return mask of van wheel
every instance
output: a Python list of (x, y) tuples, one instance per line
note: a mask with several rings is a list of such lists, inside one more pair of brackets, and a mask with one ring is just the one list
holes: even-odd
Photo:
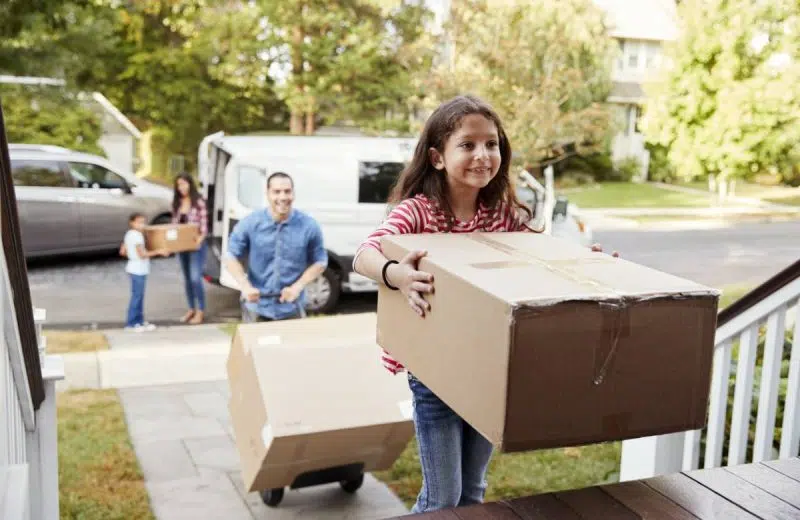
[(341, 291), (341, 280), (339, 274), (330, 268), (326, 268), (322, 275), (306, 286), (305, 290), (306, 306), (307, 311), (313, 313), (329, 313), (333, 311), (338, 303)]

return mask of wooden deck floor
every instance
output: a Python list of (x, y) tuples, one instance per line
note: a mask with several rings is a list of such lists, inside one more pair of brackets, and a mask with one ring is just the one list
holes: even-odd
[(524, 520), (665, 519), (671, 520), (718, 519), (722, 520), (753, 519), (800, 519), (800, 459), (796, 458), (762, 463), (673, 474), (649, 479), (539, 495), (506, 501), (495, 502), (403, 517), (424, 520)]

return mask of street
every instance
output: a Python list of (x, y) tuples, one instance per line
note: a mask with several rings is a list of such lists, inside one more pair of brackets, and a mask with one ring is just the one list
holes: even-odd
[[(715, 287), (731, 284), (758, 284), (800, 258), (800, 221), (764, 224), (744, 224), (733, 227), (709, 230), (671, 231), (595, 231), (595, 238), (607, 251), (616, 250), (629, 260)], [(63, 328), (106, 328), (122, 326), (129, 295), (129, 283), (124, 270), (124, 259), (114, 256), (60, 258), (31, 262), (28, 266), (33, 305), (47, 309), (47, 326)], [(174, 324), (185, 311), (182, 280), (177, 258), (154, 259), (147, 286), (145, 312), (148, 320), (157, 324)], [(207, 285), (207, 302), (209, 321), (227, 321), (239, 319), (238, 294), (223, 288)], [(358, 312), (375, 310), (376, 294), (343, 295), (339, 312)]]

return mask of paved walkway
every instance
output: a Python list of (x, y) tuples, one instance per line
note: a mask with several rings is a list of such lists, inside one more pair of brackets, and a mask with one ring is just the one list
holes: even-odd
[(121, 397), (132, 442), (143, 471), (153, 511), (158, 520), (192, 520), (199, 518), (234, 520), (264, 519), (375, 520), (407, 514), (406, 506), (384, 485), (368, 474), (362, 488), (353, 495), (343, 492), (337, 484), (288, 491), (278, 508), (266, 508), (257, 493), (245, 493), (240, 475), (239, 457), (235, 448), (227, 405), (229, 395), (225, 366), (231, 338), (215, 326), (165, 328), (151, 333), (107, 331), (111, 350), (94, 354), (65, 354), (66, 379), (60, 388), (118, 388)]

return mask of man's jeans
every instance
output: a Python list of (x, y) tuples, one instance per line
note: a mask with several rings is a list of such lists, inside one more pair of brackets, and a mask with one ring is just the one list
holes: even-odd
[(408, 379), (413, 398), (415, 428), (423, 477), (422, 487), (411, 513), (427, 512), (445, 508), (482, 503), (486, 487), (485, 475), (493, 449), (493, 445), (467, 423), (420, 381), (409, 373)]
[(131, 292), (126, 321), (126, 327), (132, 327), (144, 324), (144, 298), (147, 275), (139, 275), (129, 274), (131, 281)]
[(189, 309), (205, 310), (205, 295), (203, 277), (203, 273), (208, 247), (205, 240), (198, 250), (178, 253), (179, 261), (184, 279), (185, 293)]

